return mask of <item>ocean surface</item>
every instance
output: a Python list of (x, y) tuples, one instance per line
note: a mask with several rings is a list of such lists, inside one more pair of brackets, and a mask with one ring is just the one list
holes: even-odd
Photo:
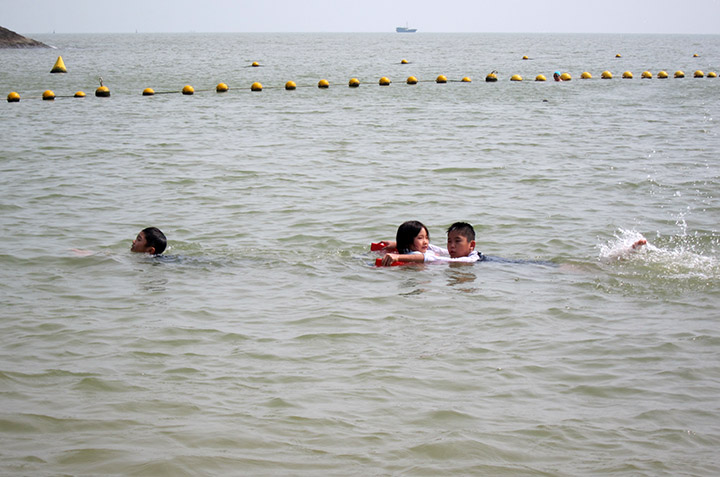
[[(0, 50), (2, 95), (18, 91), (20, 103), (0, 102), (0, 474), (16, 476), (97, 475), (168, 476), (224, 475), (581, 476), (708, 476), (720, 473), (720, 78), (693, 78), (695, 70), (720, 72), (720, 36), (617, 35), (419, 34), (141, 34), (30, 35), (56, 49)], [(446, 227), (459, 219), (474, 224), (481, 252), (508, 260), (456, 266), (440, 265), (376, 268), (370, 242), (394, 238), (398, 224), (413, 219), (427, 224), (433, 244), (444, 245)], [(169, 240), (169, 250), (158, 258), (129, 253), (132, 238), (147, 225), (162, 228)], [(571, 82), (533, 81), (557, 70), (572, 74)], [(48, 73), (61, 54), (69, 73)], [(112, 96), (94, 97), (101, 76)], [(644, 236), (649, 245), (629, 254), (628, 246)], [(58, 96), (53, 102), (40, 99), (48, 88)], [(227, 94), (214, 92), (220, 81), (230, 85)], [(178, 93), (186, 84), (195, 87), (194, 96)], [(346, 86), (353, 76), (363, 83), (357, 89)], [(263, 92), (250, 92), (252, 82), (262, 82)], [(289, 79), (299, 86), (294, 92), (283, 89)], [(495, 69), (498, 83), (483, 81)], [(377, 85), (383, 75), (393, 84)]]

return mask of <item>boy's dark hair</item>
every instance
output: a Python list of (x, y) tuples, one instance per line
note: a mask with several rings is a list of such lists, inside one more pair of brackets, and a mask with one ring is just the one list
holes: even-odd
[(429, 233), (424, 225), (418, 221), (406, 221), (399, 226), (396, 235), (396, 244), (399, 254), (406, 254), (412, 251), (411, 247), (413, 244), (415, 237), (424, 229), (428, 235), (428, 241), (429, 239)]
[(466, 238), (468, 242), (475, 241), (475, 232), (473, 227), (469, 223), (463, 222), (456, 222), (451, 225), (447, 230), (448, 235), (451, 232), (456, 231), (462, 236)]
[(155, 227), (149, 227), (142, 230), (148, 245), (155, 248), (155, 254), (158, 255), (162, 254), (165, 250), (167, 245), (167, 240), (165, 236), (162, 231)]

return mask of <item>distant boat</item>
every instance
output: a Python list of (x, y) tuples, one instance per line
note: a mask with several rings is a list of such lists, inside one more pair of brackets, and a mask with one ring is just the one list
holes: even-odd
[(404, 27), (396, 27), (396, 32), (399, 33), (413, 33), (417, 31), (417, 29), (413, 28), (409, 28), (406, 26)]

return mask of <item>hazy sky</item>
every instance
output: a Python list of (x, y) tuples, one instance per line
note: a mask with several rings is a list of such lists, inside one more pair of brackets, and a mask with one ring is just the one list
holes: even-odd
[(413, 0), (165, 0), (0, 0), (0, 25), (22, 34), (43, 33), (154, 32), (390, 32), (406, 23), (422, 32), (543, 32), (632, 33), (720, 33), (720, 0)]

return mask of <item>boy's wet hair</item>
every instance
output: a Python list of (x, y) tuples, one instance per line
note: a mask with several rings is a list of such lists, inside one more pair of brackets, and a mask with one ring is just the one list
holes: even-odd
[(429, 241), (429, 233), (426, 227), (421, 222), (412, 220), (414, 221), (407, 221), (401, 224), (398, 229), (396, 235), (396, 243), (397, 249), (400, 254), (406, 254), (413, 251), (411, 248), (415, 238), (423, 229), (426, 231)]
[(158, 255), (162, 254), (165, 250), (167, 245), (167, 240), (165, 236), (162, 231), (155, 227), (149, 227), (142, 230), (148, 245), (155, 248), (155, 254)]
[(475, 232), (473, 227), (471, 224), (464, 222), (456, 222), (451, 225), (447, 230), (447, 234), (452, 232), (456, 232), (467, 239), (468, 243), (475, 240)]

